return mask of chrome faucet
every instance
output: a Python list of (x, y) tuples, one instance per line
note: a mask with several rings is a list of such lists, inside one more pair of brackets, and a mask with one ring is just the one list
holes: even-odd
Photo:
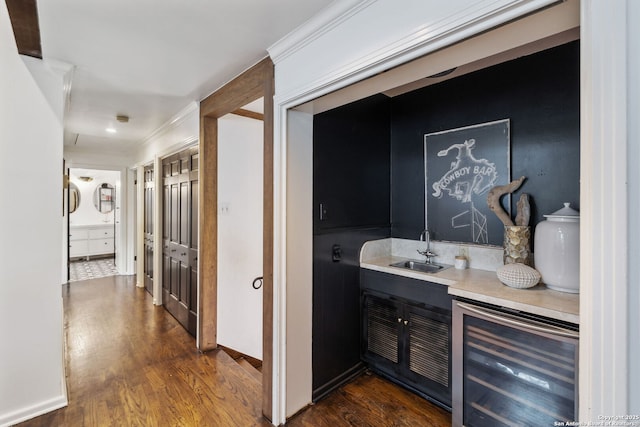
[(426, 250), (422, 251), (421, 250), (417, 250), (417, 252), (421, 255), (425, 256), (427, 259), (427, 264), (431, 264), (432, 262), (432, 258), (438, 255), (434, 253), (430, 250), (430, 235), (429, 231), (426, 229), (424, 230), (423, 230), (419, 237), (420, 241), (425, 241), (426, 243)]

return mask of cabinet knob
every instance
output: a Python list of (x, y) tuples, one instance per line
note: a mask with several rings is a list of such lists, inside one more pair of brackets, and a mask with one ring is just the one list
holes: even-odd
[(402, 322), (402, 318), (398, 317), (397, 321), (399, 322), (397, 323), (401, 323)]
[(408, 325), (409, 321), (407, 320), (405, 320), (403, 321), (404, 325)]

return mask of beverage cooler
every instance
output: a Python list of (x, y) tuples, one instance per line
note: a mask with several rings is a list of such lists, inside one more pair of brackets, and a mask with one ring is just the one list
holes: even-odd
[(453, 304), (453, 329), (452, 333), (453, 347), (452, 383), (453, 389), (453, 425), (470, 427), (523, 426), (553, 426), (556, 421), (578, 421), (578, 329), (575, 325), (473, 302), (455, 300)]

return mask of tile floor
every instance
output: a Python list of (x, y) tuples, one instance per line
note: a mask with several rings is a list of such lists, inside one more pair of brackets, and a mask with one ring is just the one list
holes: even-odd
[(78, 261), (74, 261), (70, 263), (70, 277), (69, 282), (92, 279), (116, 275), (118, 275), (117, 269), (115, 266), (115, 258), (103, 258), (89, 261), (82, 260)]

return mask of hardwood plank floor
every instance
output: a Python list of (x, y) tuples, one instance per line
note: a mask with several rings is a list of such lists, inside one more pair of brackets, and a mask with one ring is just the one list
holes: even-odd
[(296, 427), (325, 426), (387, 427), (398, 426), (451, 427), (451, 414), (416, 395), (372, 373), (366, 373), (330, 394), (324, 399), (291, 418), (286, 425)]
[(106, 278), (76, 282), (62, 286), (65, 313), (66, 364), (69, 406), (26, 422), (20, 426), (270, 426), (261, 416), (261, 384), (237, 364), (225, 352), (217, 350), (204, 354), (197, 352), (194, 339), (161, 307), (153, 306), (151, 297), (143, 288), (136, 288), (132, 277), (115, 276)]
[[(21, 426), (271, 426), (261, 415), (261, 386), (259, 381), (239, 365), (225, 351), (217, 350), (203, 354), (196, 351), (194, 339), (161, 307), (153, 306), (151, 297), (144, 289), (135, 287), (133, 277), (113, 276), (100, 279), (75, 282), (62, 286), (65, 314), (66, 368), (69, 403), (67, 407), (24, 422)], [(418, 397), (375, 375), (363, 375), (290, 419), (286, 426), (451, 426), (450, 414)]]

